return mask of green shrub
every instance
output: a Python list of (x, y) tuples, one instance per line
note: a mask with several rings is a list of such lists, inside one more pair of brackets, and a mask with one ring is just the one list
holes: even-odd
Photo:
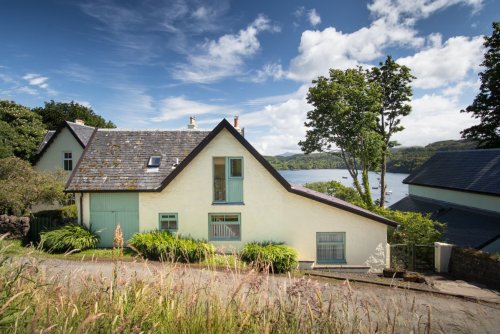
[(61, 218), (77, 218), (77, 208), (76, 204), (71, 204), (73, 205), (68, 205), (61, 208), (60, 210), (60, 214)]
[(84, 250), (86, 249), (95, 248), (100, 238), (84, 226), (72, 224), (70, 224), (49, 231), (41, 232), (40, 235), (40, 244), (42, 248), (50, 252), (56, 252), (54, 253), (65, 252), (75, 250)]
[(296, 268), (298, 264), (297, 260), (298, 256), (296, 250), (291, 247), (281, 243), (265, 242), (260, 243), (258, 242), (253, 242), (245, 245), (241, 253), (241, 258), (244, 262), (251, 263), (261, 270), (267, 267), (275, 273), (281, 273), (290, 271)]
[(173, 235), (167, 231), (151, 231), (153, 232), (141, 233), (137, 233), (130, 239), (129, 244), (143, 254), (147, 258), (155, 260), (167, 260), (178, 261), (187, 263), (200, 262), (205, 260), (209, 255), (213, 255), (215, 251), (214, 246), (206, 242), (196, 240)]

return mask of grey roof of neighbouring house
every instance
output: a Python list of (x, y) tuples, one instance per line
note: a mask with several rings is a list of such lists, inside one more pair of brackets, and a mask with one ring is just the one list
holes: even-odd
[(36, 154), (39, 154), (43, 149), (49, 141), (53, 135), (54, 135), (56, 131), (54, 130), (49, 130), (45, 135), (42, 141), (39, 145), (37, 149)]
[(500, 233), (500, 214), (489, 211), (474, 209), (466, 207), (454, 205), (449, 203), (426, 199), (415, 196), (407, 196), (390, 207), (391, 209), (410, 212), (430, 213), (432, 219), (447, 224), (442, 237), (444, 241), (460, 246), (477, 248)]
[(484, 149), (482, 150), (446, 151), (438, 152), (427, 161), (418, 169), (409, 175), (403, 182), (407, 184), (426, 186), (492, 195), (496, 196), (500, 196), (500, 149)]
[[(180, 163), (211, 131), (183, 130), (162, 131), (158, 130), (132, 130), (98, 129), (90, 143), (85, 150), (67, 185), (67, 191), (116, 191), (120, 190), (149, 191), (157, 190), (169, 174), (175, 169), (173, 164)], [(158, 169), (146, 167), (150, 156), (161, 156), (161, 163)]]
[(37, 150), (35, 161), (35, 164), (54, 141), (64, 128), (68, 128), (68, 129), (72, 134), (80, 145), (85, 148), (89, 141), (95, 129), (94, 127), (83, 125), (68, 121), (66, 121), (56, 130), (50, 130), (46, 133), (44, 138), (40, 144)]
[[(236, 140), (248, 150), (252, 155), (287, 191), (373, 220), (394, 227), (398, 225), (396, 222), (333, 197), (322, 194), (299, 186), (291, 186), (269, 163), (227, 120), (223, 119), (212, 131), (199, 131), (195, 130), (179, 131), (143, 131), (99, 129), (95, 131), (66, 185), (65, 192), (124, 192), (128, 191), (157, 192), (163, 189), (224, 129), (230, 132)], [(161, 155), (161, 164), (157, 171), (151, 171), (147, 167), (149, 157), (155, 155)], [(177, 162), (178, 157), (178, 165), (173, 168), (173, 164)]]

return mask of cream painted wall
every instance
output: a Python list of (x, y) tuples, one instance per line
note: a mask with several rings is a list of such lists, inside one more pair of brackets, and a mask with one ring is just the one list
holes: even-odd
[(421, 197), (434, 199), (435, 200), (442, 201), (464, 206), (492, 211), (500, 213), (500, 197), (491, 196), (479, 194), (436, 188), (414, 185), (409, 185), (409, 194)]
[[(36, 171), (49, 172), (53, 172), (59, 170), (63, 170), (63, 152), (72, 152), (73, 160), (73, 169), (82, 155), (83, 149), (72, 134), (67, 128), (63, 128), (59, 134), (41, 157), (34, 167)], [(70, 172), (66, 172), (69, 178)]]
[[(386, 265), (386, 247), (387, 225), (287, 192), (269, 173), (227, 130), (223, 130), (161, 193), (139, 193), (139, 230), (143, 232), (158, 229), (158, 213), (177, 213), (179, 222), (178, 234), (208, 240), (208, 213), (241, 213), (241, 241), (233, 242), (212, 242), (220, 249), (229, 252), (239, 249), (247, 242), (272, 240), (284, 242), (297, 250), (299, 254), (299, 260), (316, 260), (316, 232), (346, 232), (346, 260), (348, 265), (368, 265), (378, 271)], [(216, 156), (241, 156), (244, 160), (244, 205), (212, 205), (212, 159)], [(83, 201), (84, 224), (89, 225), (89, 194), (85, 193)], [(79, 194), (75, 201), (79, 206)]]

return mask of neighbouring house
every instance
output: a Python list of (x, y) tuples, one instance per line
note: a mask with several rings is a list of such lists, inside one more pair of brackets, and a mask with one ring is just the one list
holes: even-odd
[(65, 171), (68, 178), (77, 162), (80, 158), (93, 133), (96, 129), (94, 127), (86, 126), (82, 120), (77, 120), (74, 122), (65, 121), (59, 129), (55, 130), (51, 130), (47, 132), (43, 140), (38, 147), (33, 165), (35, 170), (45, 172)]
[(300, 260), (314, 261), (318, 264), (334, 264), (369, 267), (380, 269), (386, 265), (387, 228), (398, 226), (395, 222), (343, 201), (299, 186), (290, 185), (250, 144), (241, 134), (236, 122), (234, 126), (224, 119), (211, 131), (196, 130), (193, 117), (187, 130), (164, 131), (156, 130), (142, 130), (98, 129), (93, 135), (66, 186), (66, 191), (75, 193), (80, 222), (90, 227), (100, 235), (100, 247), (111, 247), (116, 224), (120, 224), (125, 241), (135, 233), (156, 230), (167, 230), (185, 236), (208, 240), (227, 253), (240, 249), (245, 243), (255, 241), (273, 241), (284, 242), (298, 251)]
[[(45, 135), (37, 150), (33, 164), (34, 169), (40, 172), (53, 173), (63, 171), (64, 181), (67, 181), (74, 167), (80, 158), (89, 140), (96, 128), (85, 125), (83, 121), (78, 120), (74, 122), (65, 121), (62, 126), (55, 130), (48, 131)], [(32, 207), (32, 211), (35, 212), (59, 208), (60, 204), (46, 205), (36, 205)]]
[(431, 218), (447, 224), (443, 237), (445, 241), (459, 246), (476, 248), (491, 252), (500, 252), (500, 242), (497, 241), (500, 234), (500, 149), (484, 149), (480, 150), (450, 151), (438, 152), (403, 181), (409, 186), (409, 195), (391, 206), (392, 210), (411, 211), (431, 214)]

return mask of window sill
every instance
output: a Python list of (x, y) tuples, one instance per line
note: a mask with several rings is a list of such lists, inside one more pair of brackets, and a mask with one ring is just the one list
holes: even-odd
[(245, 205), (244, 202), (212, 202), (212, 205)]

